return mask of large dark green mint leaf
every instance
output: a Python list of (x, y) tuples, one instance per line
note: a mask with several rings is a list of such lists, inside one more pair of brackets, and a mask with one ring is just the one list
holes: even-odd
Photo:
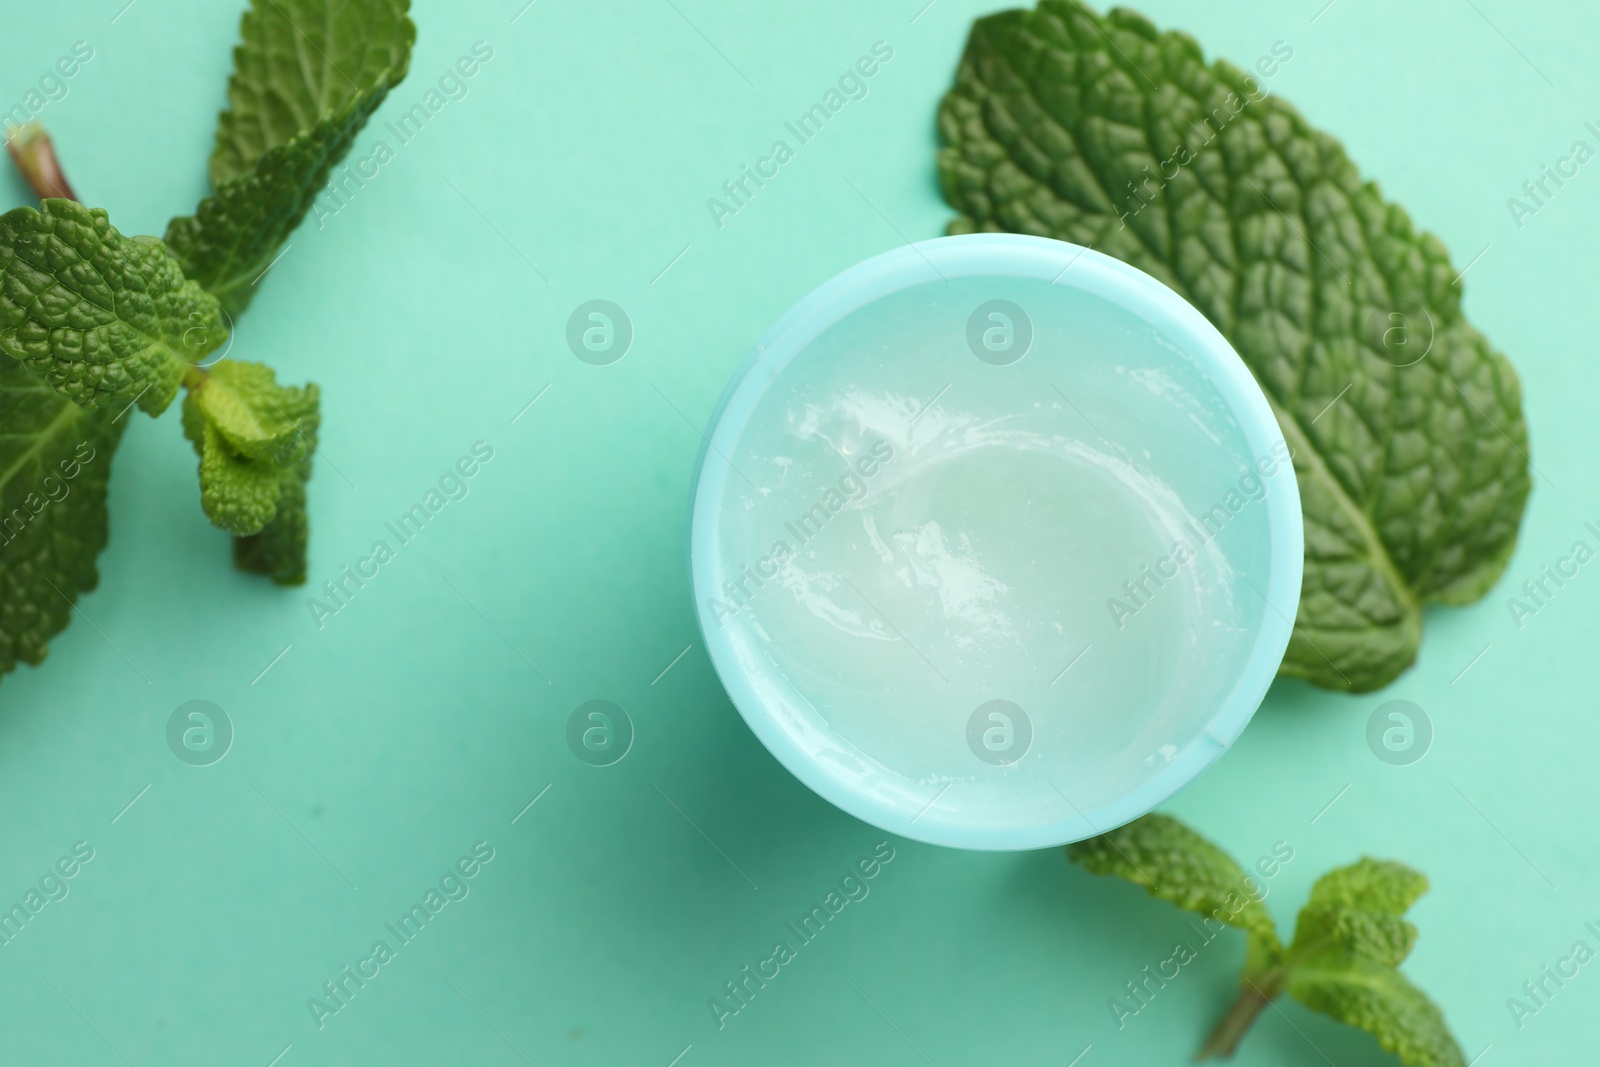
[(241, 312), (252, 299), (258, 282), (375, 109), (406, 73), (416, 29), (406, 13), (409, 0), (256, 0), (242, 21), (242, 43), (235, 51), (236, 68), (229, 84), (229, 109), (221, 114), (210, 170), (214, 188), (192, 216), (173, 218), (165, 237), (187, 274), (217, 296), (230, 314)]
[(46, 656), (49, 639), (68, 625), (78, 596), (98, 583), (96, 560), (108, 538), (106, 495), (112, 457), (126, 423), (115, 409), (85, 410), (58, 393), (13, 359), (0, 357), (0, 674), (13, 670), (19, 661), (37, 666)]
[(1384, 686), (1415, 660), (1426, 603), (1470, 603), (1491, 588), (1510, 558), (1529, 487), (1527, 435), (1515, 372), (1461, 314), (1459, 282), (1443, 247), (1361, 177), (1338, 143), (1225, 61), (1209, 64), (1188, 35), (1158, 32), (1139, 15), (1120, 9), (1102, 17), (1075, 0), (1043, 0), (1035, 11), (1010, 11), (977, 21), (940, 116), (939, 175), (946, 198), (960, 213), (950, 232), (1014, 231), (1065, 239), (1117, 257), (1159, 278), (1193, 303), (1227, 336), (1265, 390), (1296, 458), (1306, 524), (1306, 567), (1298, 619), (1280, 672), (1330, 687), (1364, 691)]
[(184, 275), (163, 244), (153, 237), (125, 237), (109, 224), (106, 213), (69, 200), (48, 199), (36, 210), (24, 206), (0, 216), (0, 351), (23, 362), (53, 388), (85, 408), (122, 407), (135, 401), (150, 414), (159, 414), (170, 403), (186, 371), (219, 346), (228, 335), (216, 300)]

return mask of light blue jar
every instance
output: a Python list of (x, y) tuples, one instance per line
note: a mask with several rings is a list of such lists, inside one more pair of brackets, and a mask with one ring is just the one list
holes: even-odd
[(1290, 455), (1268, 401), (1227, 341), (1186, 301), (1143, 272), (1079, 246), (1028, 236), (987, 234), (944, 238), (903, 247), (849, 269), (805, 297), (771, 328), (727, 386), (696, 469), (691, 538), (693, 593), (707, 648), (732, 701), (764, 744), (797, 777), (840, 808), (895, 834), (956, 847), (1009, 850), (1057, 845), (1101, 833), (1153, 809), (1217, 758), (1243, 729), (1275, 676), (1297, 611), (1304, 548), (1301, 509)]

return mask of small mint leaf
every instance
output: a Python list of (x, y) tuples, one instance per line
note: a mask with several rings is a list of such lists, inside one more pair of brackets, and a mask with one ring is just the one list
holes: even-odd
[(1273, 920), (1261, 900), (1249, 890), (1256, 884), (1227, 853), (1176, 819), (1155, 812), (1101, 836), (1067, 846), (1068, 858), (1092, 873), (1114, 876), (1144, 887), (1150, 894), (1189, 911), (1241, 929), (1252, 937), (1252, 968), (1267, 966), (1282, 950)]
[(193, 387), (183, 403), (183, 429), (200, 457), (201, 506), (214, 525), (241, 538), (260, 534), (280, 516), (280, 509), (299, 510), (304, 528), (304, 483), (310, 474), (310, 459), (319, 422), (319, 392), (314, 384), (302, 388), (279, 385), (269, 367), (222, 359)]
[(1309, 1008), (1371, 1033), (1382, 1047), (1412, 1067), (1465, 1067), (1466, 1060), (1437, 1006), (1398, 971), (1360, 955), (1333, 950), (1299, 962), (1289, 970), (1287, 992)]
[(104, 210), (86, 208), (72, 200), (44, 200), (39, 210), (23, 206), (0, 216), (0, 351), (24, 363), (50, 386), (84, 408), (123, 407), (135, 401), (149, 414), (159, 414), (171, 401), (187, 369), (213, 351), (228, 337), (217, 301), (185, 276), (162, 242), (152, 237), (127, 238), (110, 225)]
[(300, 427), (304, 417), (316, 410), (317, 391), (277, 385), (274, 371), (265, 365), (223, 359), (208, 369), (208, 374), (191, 391), (189, 400), (200, 417), (210, 424), (234, 452), (247, 459), (265, 461), (276, 466), (290, 465), (308, 452), (308, 439)]
[(270, 464), (248, 460), (232, 450), (213, 426), (207, 424), (203, 428), (197, 450), (200, 456), (199, 474), (202, 508), (214, 526), (237, 536), (257, 533), (275, 516), (279, 495), (278, 468)]
[(90, 411), (76, 405), (46, 385), (16, 360), (0, 357), (0, 477), (0, 673), (11, 672), (19, 661), (37, 666), (46, 657), (49, 640), (70, 622), (75, 601), (98, 584), (96, 560), (108, 539), (106, 496), (112, 458), (126, 424), (112, 408)]
[(280, 585), (301, 585), (306, 581), (309, 526), (306, 504), (306, 482), (310, 475), (310, 460), (305, 460), (280, 472), (280, 483), (275, 516), (259, 533), (234, 539), (234, 561), (239, 569), (267, 576)]
[(1417, 935), (1416, 927), (1401, 916), (1429, 887), (1425, 875), (1396, 862), (1364, 858), (1357, 863), (1331, 871), (1318, 880), (1298, 918), (1295, 937), (1290, 949), (1290, 957), (1332, 948), (1359, 954), (1388, 967), (1398, 966), (1411, 952)]

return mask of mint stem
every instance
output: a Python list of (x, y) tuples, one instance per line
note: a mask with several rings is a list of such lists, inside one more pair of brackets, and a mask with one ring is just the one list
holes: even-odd
[(1247, 977), (1242, 978), (1239, 992), (1234, 1002), (1216, 1025), (1195, 1057), (1197, 1061), (1215, 1058), (1228, 1058), (1233, 1055), (1242, 1039), (1269, 1004), (1282, 990), (1284, 979), (1282, 971), (1272, 971), (1262, 976), (1258, 983)]
[(17, 168), (40, 200), (52, 198), (78, 199), (63, 172), (49, 136), (38, 122), (31, 122), (11, 131), (6, 143), (7, 150)]

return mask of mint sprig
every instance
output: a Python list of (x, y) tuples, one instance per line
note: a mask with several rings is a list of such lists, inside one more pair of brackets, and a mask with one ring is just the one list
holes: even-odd
[(1416, 659), (1426, 604), (1466, 604), (1486, 594), (1510, 560), (1530, 485), (1527, 434), (1515, 372), (1462, 315), (1460, 279), (1443, 246), (1363, 178), (1336, 140), (1311, 126), (1293, 107), (1227, 62), (1209, 63), (1191, 36), (1159, 31), (1139, 14), (1120, 8), (1102, 16), (1077, 0), (1041, 0), (1036, 9), (1007, 11), (976, 21), (940, 115), (939, 179), (946, 199), (959, 213), (950, 232), (1011, 231), (1052, 237), (1092, 247), (1156, 276), (1196, 306), (1232, 343), (1265, 392), (1294, 454), (1305, 520), (1305, 573), (1299, 612), (1281, 672), (1340, 690), (1367, 691), (1386, 685)]
[(254, 0), (245, 14), (209, 169), (214, 189), (193, 215), (173, 219), (165, 239), (123, 236), (102, 211), (62, 197), (72, 195), (49, 138), (35, 125), (11, 138), (11, 156), (42, 202), (0, 215), (0, 354), (0, 436), (0, 673), (44, 659), (49, 640), (69, 622), (76, 597), (97, 583), (96, 559), (107, 541), (106, 489), (111, 459), (132, 406), (159, 415), (184, 387), (183, 429), (198, 455), (201, 508), (214, 525), (234, 535), (235, 565), (287, 585), (305, 582), (309, 525), (305, 500), (320, 423), (318, 387), (281, 385), (267, 366), (215, 357), (269, 266), (369, 117), (406, 72), (415, 35), (406, 0)]
[(1367, 858), (1331, 871), (1318, 880), (1299, 915), (1293, 940), (1285, 948), (1260, 898), (1258, 884), (1225, 852), (1175, 818), (1153, 813), (1106, 834), (1067, 847), (1067, 857), (1092, 873), (1122, 878), (1175, 905), (1242, 930), (1249, 940), (1238, 996), (1203, 1044), (1198, 1059), (1230, 1056), (1261, 1013), (1284, 992), (1310, 1008), (1371, 1033), (1381, 1046), (1412, 1067), (1464, 1067), (1465, 1061), (1438, 1008), (1397, 969), (1413, 948), (1418, 931), (1403, 915), (1428, 887), (1423, 875), (1397, 862)]

